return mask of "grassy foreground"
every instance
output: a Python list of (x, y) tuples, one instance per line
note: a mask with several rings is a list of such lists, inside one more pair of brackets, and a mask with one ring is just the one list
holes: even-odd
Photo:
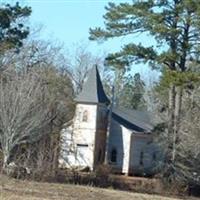
[(175, 200), (175, 198), (170, 198), (153, 195), (142, 194), (125, 192), (113, 190), (96, 188), (91, 187), (74, 185), (64, 184), (42, 183), (25, 181), (12, 179), (8, 179), (7, 177), (0, 175), (0, 200)]

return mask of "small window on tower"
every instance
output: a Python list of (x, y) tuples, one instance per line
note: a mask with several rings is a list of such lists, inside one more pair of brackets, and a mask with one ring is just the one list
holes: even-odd
[(88, 111), (86, 109), (83, 113), (82, 120), (84, 122), (88, 122)]

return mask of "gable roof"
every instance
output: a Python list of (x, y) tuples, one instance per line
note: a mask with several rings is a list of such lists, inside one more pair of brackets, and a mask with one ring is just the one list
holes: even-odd
[(147, 133), (152, 131), (154, 127), (155, 123), (153, 121), (153, 115), (149, 112), (145, 111), (141, 111), (121, 108), (113, 108), (112, 113), (112, 118), (129, 129), (130, 129), (137, 132), (147, 132)]
[(104, 103), (109, 104), (110, 102), (105, 93), (103, 87), (100, 76), (98, 70), (97, 66), (94, 66), (91, 70), (89, 74), (88, 78), (84, 84), (82, 90), (75, 100), (76, 102), (89, 103)]

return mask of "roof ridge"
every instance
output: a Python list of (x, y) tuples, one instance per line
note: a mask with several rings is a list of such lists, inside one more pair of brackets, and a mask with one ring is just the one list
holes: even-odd
[[(147, 111), (139, 111), (134, 109), (130, 110), (115, 107), (114, 109), (113, 107), (113, 113), (117, 115), (127, 121), (131, 123), (132, 124), (139, 126), (137, 127), (142, 127), (144, 129), (150, 131), (148, 130), (152, 129), (153, 125), (150, 119), (148, 121), (147, 118), (148, 118), (150, 113)], [(136, 112), (131, 112), (131, 111), (135, 111)], [(142, 113), (142, 117), (141, 115)]]

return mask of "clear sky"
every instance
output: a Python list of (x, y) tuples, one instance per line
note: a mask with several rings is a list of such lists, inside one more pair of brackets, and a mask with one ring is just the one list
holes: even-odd
[[(88, 38), (89, 36), (89, 28), (97, 26), (103, 26), (103, 20), (102, 16), (105, 11), (104, 7), (110, 1), (106, 0), (23, 0), (27, 3), (32, 7), (33, 12), (30, 20), (33, 26), (35, 25), (42, 24), (44, 27), (41, 36), (46, 39), (48, 38), (52, 38), (64, 43), (68, 47), (74, 43), (81, 42), (79, 41), (89, 42)], [(114, 42), (110, 42), (99, 45), (95, 42), (90, 42), (91, 50), (93, 51), (97, 51), (97, 49), (109, 51), (115, 49), (121, 45)]]

